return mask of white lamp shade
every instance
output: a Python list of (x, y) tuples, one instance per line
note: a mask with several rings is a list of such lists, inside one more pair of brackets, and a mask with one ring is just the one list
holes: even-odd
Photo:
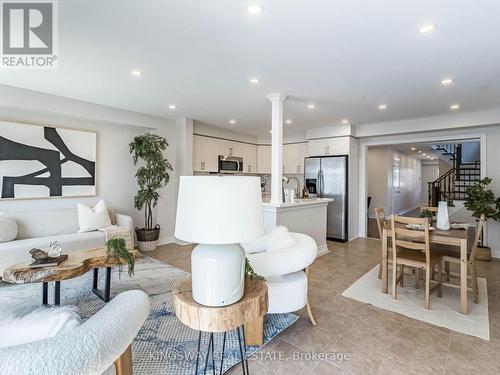
[(175, 230), (175, 237), (181, 240), (195, 243), (208, 244), (226, 244), (239, 243), (261, 237), (264, 233), (260, 181), (259, 177), (229, 176), (181, 176), (180, 181)]

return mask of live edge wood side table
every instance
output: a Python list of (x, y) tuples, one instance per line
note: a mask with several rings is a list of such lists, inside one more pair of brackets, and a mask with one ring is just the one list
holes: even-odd
[(268, 297), (267, 286), (264, 281), (246, 278), (245, 283), (244, 297), (239, 301), (231, 305), (220, 307), (212, 307), (201, 305), (194, 301), (192, 294), (192, 280), (189, 278), (178, 283), (174, 289), (174, 305), (177, 318), (183, 323), (193, 329), (199, 331), (198, 340), (198, 349), (195, 374), (198, 373), (202, 332), (210, 333), (209, 342), (205, 359), (205, 372), (211, 350), (213, 371), (215, 375), (214, 342), (214, 333), (224, 332), (223, 339), (220, 369), (223, 367), (226, 336), (227, 332), (236, 329), (239, 343), (243, 374), (249, 374), (248, 365), (246, 354), (245, 325), (247, 329), (247, 336), (263, 336), (263, 319), (268, 309)]
[[(107, 256), (106, 247), (96, 247), (69, 253), (67, 259), (57, 266), (50, 267), (32, 268), (29, 267), (30, 262), (19, 263), (4, 270), (2, 277), (3, 281), (16, 284), (37, 283), (43, 283), (43, 289), (42, 304), (48, 305), (48, 282), (55, 282), (54, 289), (54, 305), (60, 305), (60, 281), (70, 279), (79, 276), (93, 269), (93, 280), (92, 291), (99, 297), (107, 303), (110, 299), (111, 277), (111, 267), (125, 262), (116, 262), (114, 258)], [(98, 290), (98, 274), (99, 268), (106, 268), (106, 274), (104, 291)], [(132, 250), (131, 252), (136, 259), (140, 254), (138, 250)]]

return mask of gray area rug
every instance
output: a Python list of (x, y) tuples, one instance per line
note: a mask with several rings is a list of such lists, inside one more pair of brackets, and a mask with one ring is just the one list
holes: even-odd
[[(190, 275), (186, 272), (149, 257), (142, 257), (136, 261), (135, 274), (130, 279), (125, 268), (120, 276), (117, 268), (113, 268), (111, 294), (114, 296), (124, 291), (136, 289), (142, 290), (150, 296), (151, 310), (149, 317), (132, 343), (134, 375), (167, 374), (194, 374), (197, 354), (198, 333), (183, 324), (175, 317), (172, 290), (176, 283)], [(83, 320), (88, 319), (106, 304), (92, 292), (92, 271), (79, 277), (61, 282), (61, 305), (72, 305), (76, 306)], [(40, 307), (42, 295), (42, 284), (14, 285), (0, 282), (0, 297), (2, 308), (14, 309), (19, 312), (28, 312)], [(264, 341), (266, 343), (297, 320), (297, 316), (293, 314), (268, 314), (265, 319)], [(204, 373), (205, 362), (207, 365), (207, 372), (212, 373), (213, 365), (219, 374), (223, 333), (215, 334), (215, 362), (211, 356), (207, 362), (205, 355), (210, 335), (206, 332), (202, 337), (200, 365), (199, 373)], [(240, 362), (240, 354), (236, 330), (227, 334), (225, 349), (223, 372)], [(247, 346), (248, 357), (257, 351), (259, 347)], [(49, 288), (49, 304), (53, 301), (53, 284)], [(101, 270), (99, 282), (103, 284), (104, 270)]]

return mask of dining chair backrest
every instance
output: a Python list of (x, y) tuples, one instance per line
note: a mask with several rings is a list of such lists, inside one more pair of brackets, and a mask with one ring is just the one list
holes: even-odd
[(436, 207), (425, 205), (421, 205), (420, 208), (420, 212), (424, 212), (422, 211), (427, 210), (431, 212), (432, 213), (437, 213), (438, 211), (438, 207)]
[(375, 211), (378, 229), (380, 238), (382, 239), (383, 235), (383, 234), (382, 230), (385, 223), (386, 218), (385, 216), (385, 212), (383, 208), (375, 208)]
[(482, 233), (482, 229), (485, 221), (485, 215), (481, 214), (480, 218), (477, 224), (476, 229), (475, 236), (470, 256), (470, 260), (474, 261), (478, 251), (478, 244)]
[[(397, 255), (401, 248), (420, 251), (425, 254), (426, 262), (429, 266), (430, 262), (430, 253), (429, 230), (429, 222), (428, 218), (421, 218), (405, 217), (393, 215), (391, 219), (391, 225), (393, 244), (393, 259), (396, 260)], [(397, 224), (407, 225), (412, 224), (423, 225), (424, 230), (414, 230), (403, 227)]]

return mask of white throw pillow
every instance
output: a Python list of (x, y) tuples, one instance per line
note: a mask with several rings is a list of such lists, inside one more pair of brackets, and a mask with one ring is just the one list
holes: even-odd
[(7, 213), (0, 213), (0, 243), (12, 241), (16, 239), (18, 234), (18, 227), (16, 222), (14, 218), (10, 217)]
[(295, 245), (295, 240), (289, 232), (287, 227), (281, 226), (276, 226), (270, 234), (268, 243), (267, 247), (267, 251), (270, 251), (286, 249), (291, 247)]
[(40, 308), (25, 315), (17, 316), (13, 313), (0, 316), (0, 348), (9, 347), (46, 339), (54, 336), (72, 331), (81, 324), (80, 318), (73, 307), (67, 306), (61, 307)]
[(77, 207), (79, 226), (79, 232), (85, 232), (94, 231), (111, 225), (111, 222), (106, 205), (104, 200), (100, 200), (93, 208), (87, 206), (83, 204), (78, 203)]

